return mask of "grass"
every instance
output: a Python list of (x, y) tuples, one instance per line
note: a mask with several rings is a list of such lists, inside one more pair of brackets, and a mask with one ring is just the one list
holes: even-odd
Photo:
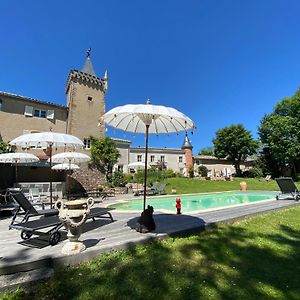
[(233, 181), (216, 181), (204, 180), (185, 178), (169, 178), (164, 181), (168, 183), (165, 190), (167, 194), (170, 194), (172, 188), (175, 188), (178, 194), (194, 193), (209, 192), (228, 191), (235, 190), (239, 190), (239, 184), (242, 180), (246, 182), (249, 190), (265, 190), (276, 191), (278, 190), (278, 186), (275, 180), (272, 180), (268, 182), (261, 180), (253, 178), (233, 178)]
[(34, 285), (30, 291), (20, 289), (11, 293), (2, 294), (2, 299), (119, 299), (264, 299), (300, 299), (300, 287), (299, 283), (300, 273), (300, 224), (299, 220), (300, 206), (290, 208), (241, 220), (230, 225), (222, 225), (211, 231), (185, 237), (169, 238), (165, 240), (114, 252), (102, 255), (96, 259), (78, 266), (55, 270), (55, 276), (43, 283)]

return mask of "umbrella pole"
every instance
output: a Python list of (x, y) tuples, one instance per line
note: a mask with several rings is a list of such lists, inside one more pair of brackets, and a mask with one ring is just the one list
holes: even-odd
[(70, 189), (70, 185), (71, 171), (71, 160), (69, 160), (69, 172), (67, 172), (67, 184), (68, 182), (67, 187), (67, 200), (69, 200)]
[(51, 174), (52, 170), (52, 144), (50, 144), (50, 177), (49, 175), (50, 180), (49, 184), (51, 185), (49, 187), (50, 191), (50, 206), (52, 209), (52, 172)]
[(18, 187), (18, 170), (17, 163), (16, 161), (15, 168), (15, 175), (16, 187)]
[(145, 212), (146, 206), (146, 196), (147, 180), (147, 165), (148, 149), (148, 137), (149, 129), (149, 125), (146, 125), (146, 141), (145, 158), (145, 167), (144, 171), (145, 169), (144, 178), (144, 194), (143, 209)]

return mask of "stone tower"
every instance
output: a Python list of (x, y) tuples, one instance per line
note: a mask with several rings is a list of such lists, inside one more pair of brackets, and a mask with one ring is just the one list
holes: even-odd
[(105, 95), (108, 85), (108, 77), (106, 71), (103, 79), (97, 77), (92, 64), (90, 54), (91, 49), (88, 49), (85, 63), (81, 71), (71, 70), (68, 76), (66, 85), (67, 105), (69, 109), (66, 133), (74, 135), (82, 140), (86, 140), (91, 135), (97, 137), (104, 137), (104, 127), (98, 127), (99, 119), (105, 112)]
[(187, 133), (184, 139), (183, 145), (182, 145), (181, 149), (184, 150), (186, 166), (186, 170), (185, 172), (187, 176), (189, 173), (190, 168), (193, 168), (193, 158), (192, 151), (193, 147), (187, 135)]

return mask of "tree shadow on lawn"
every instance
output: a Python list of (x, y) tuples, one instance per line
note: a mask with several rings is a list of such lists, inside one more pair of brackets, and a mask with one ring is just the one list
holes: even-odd
[(36, 287), (33, 294), (23, 295), (22, 300), (37, 297), (41, 299), (147, 299), (267, 299), (273, 298), (299, 299), (300, 293), (299, 281), (300, 273), (299, 263), (300, 255), (300, 239), (297, 231), (286, 225), (278, 226), (282, 230), (273, 233), (255, 232), (238, 225), (222, 225), (220, 229), (206, 232), (199, 235), (191, 235), (184, 239), (180, 238), (175, 238), (160, 242), (154, 242), (144, 246), (132, 247), (127, 252), (117, 251), (111, 254), (103, 254), (97, 259), (84, 265), (57, 270), (54, 277), (41, 286)]

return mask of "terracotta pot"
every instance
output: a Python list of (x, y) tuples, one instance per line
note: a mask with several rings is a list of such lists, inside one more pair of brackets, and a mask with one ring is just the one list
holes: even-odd
[(243, 181), (244, 182), (240, 182), (240, 190), (242, 191), (246, 191), (247, 189), (247, 183)]

